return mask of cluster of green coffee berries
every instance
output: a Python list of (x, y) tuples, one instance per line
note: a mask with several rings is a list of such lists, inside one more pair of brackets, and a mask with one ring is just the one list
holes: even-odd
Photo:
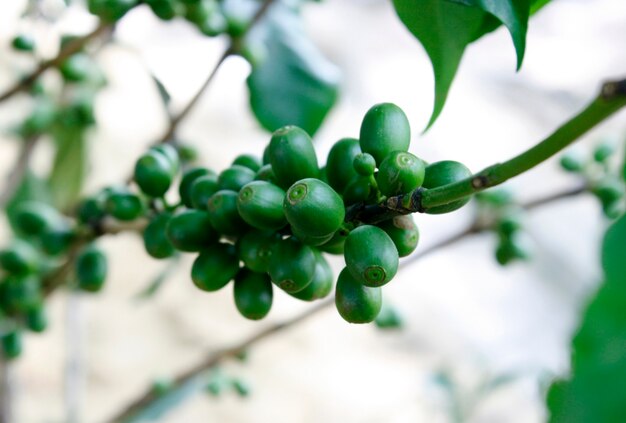
[[(154, 258), (168, 258), (177, 251), (197, 253), (191, 272), (193, 283), (204, 291), (217, 291), (233, 280), (235, 305), (242, 315), (251, 319), (261, 319), (270, 311), (275, 286), (300, 300), (310, 301), (325, 297), (332, 291), (335, 281), (324, 253), (343, 254), (346, 265), (336, 280), (336, 305), (341, 316), (349, 322), (364, 323), (374, 321), (381, 307), (381, 287), (394, 278), (400, 258), (409, 254), (417, 247), (419, 232), (410, 215), (400, 215), (375, 224), (346, 218), (346, 210), (352, 207), (379, 204), (389, 197), (407, 194), (416, 189), (433, 188), (469, 177), (470, 173), (461, 163), (446, 161), (429, 165), (409, 152), (410, 132), (408, 120), (402, 110), (393, 104), (386, 103), (373, 106), (364, 117), (359, 139), (341, 139), (329, 151), (326, 167), (320, 168), (310, 135), (298, 127), (286, 126), (274, 132), (262, 158), (251, 155), (239, 155), (231, 165), (220, 173), (201, 167), (185, 169), (178, 184), (180, 204), (168, 205), (167, 196), (181, 168), (176, 150), (169, 145), (153, 147), (136, 161), (134, 180), (142, 194), (135, 194), (128, 188), (103, 192), (105, 208), (97, 207), (94, 223), (105, 213), (119, 220), (132, 220), (148, 214), (150, 221), (143, 233), (146, 251)], [(465, 199), (430, 210), (433, 214), (452, 211), (466, 204)]]
[[(590, 188), (591, 193), (599, 200), (604, 215), (612, 220), (621, 216), (626, 209), (625, 198), (624, 175), (626, 175), (626, 168), (616, 171), (616, 163), (612, 159), (615, 155), (617, 145), (609, 140), (597, 143), (590, 153), (586, 154), (580, 150), (570, 150), (561, 157), (560, 164), (563, 169), (569, 172), (583, 176)], [(620, 166), (624, 163), (619, 162)]]
[(494, 253), (495, 259), (500, 265), (505, 266), (513, 262), (527, 260), (531, 257), (531, 253), (530, 244), (528, 238), (524, 232), (524, 210), (519, 206), (511, 192), (505, 189), (497, 189), (479, 193), (475, 197), (479, 206), (479, 217), (484, 213), (489, 221), (495, 222), (493, 229), (497, 236), (497, 243)]
[(88, 0), (88, 10), (107, 22), (114, 22), (120, 19), (133, 8), (143, 3), (147, 5), (159, 19), (166, 21), (181, 17), (197, 27), (200, 32), (211, 37), (226, 33), (234, 37), (241, 35), (245, 32), (257, 6), (254, 2), (242, 2), (238, 0)]

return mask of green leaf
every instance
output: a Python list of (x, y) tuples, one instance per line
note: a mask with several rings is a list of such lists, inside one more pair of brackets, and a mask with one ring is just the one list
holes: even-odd
[(525, 39), (531, 10), (535, 11), (547, 3), (546, 0), (393, 0), (394, 6), (401, 21), (420, 42), (426, 51), (432, 63), (435, 79), (435, 95), (433, 111), (428, 126), (433, 124), (441, 112), (465, 50), (469, 44), (497, 28), (500, 24), (504, 24), (511, 34), (517, 55), (517, 69), (521, 66), (525, 50)]
[(45, 180), (37, 176), (32, 171), (27, 170), (24, 175), (21, 182), (10, 199), (7, 203), (5, 209), (9, 223), (14, 230), (16, 230), (15, 221), (15, 212), (17, 208), (21, 203), (29, 201), (36, 201), (51, 204), (51, 196), (49, 188)]
[(335, 65), (328, 61), (306, 35), (302, 20), (295, 8), (291, 8), (281, 3), (275, 3), (264, 20), (253, 28), (246, 41), (248, 45), (263, 46), (264, 53), (260, 63), (254, 65), (252, 71), (247, 80), (252, 111), (259, 122), (266, 130), (273, 131), (285, 125), (296, 125), (313, 135), (317, 130), (338, 98), (339, 72)]
[(80, 195), (86, 171), (86, 165), (87, 157), (85, 132), (82, 128), (63, 127), (55, 130), (53, 135), (56, 145), (56, 152), (51, 172), (48, 178), (48, 182), (53, 201), (54, 206), (61, 210), (64, 210), (73, 205)]
[(547, 400), (551, 422), (614, 422), (623, 421), (626, 414), (626, 390), (623, 385), (626, 378), (626, 275), (625, 269), (626, 261), (626, 216), (623, 216), (610, 227), (605, 236), (602, 251), (602, 259), (605, 281), (588, 307), (583, 317), (582, 323), (573, 341), (572, 364), (572, 374), (569, 380), (555, 382), (550, 389)]

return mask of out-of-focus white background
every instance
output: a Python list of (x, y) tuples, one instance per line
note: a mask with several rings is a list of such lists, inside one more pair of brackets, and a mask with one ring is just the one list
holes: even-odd
[[(588, 196), (564, 201), (529, 214), (527, 228), (534, 247), (534, 260), (500, 269), (493, 258), (495, 235), (487, 234), (469, 239), (405, 268), (384, 290), (384, 299), (397, 307), (407, 319), (404, 331), (383, 333), (372, 326), (347, 325), (333, 308), (254, 347), (247, 364), (227, 363), (226, 372), (247, 378), (254, 391), (246, 400), (229, 393), (218, 399), (199, 394), (166, 416), (165, 422), (191, 422), (538, 422), (545, 419), (542, 388), (550, 378), (568, 371), (569, 341), (581, 307), (599, 278), (598, 243), (605, 224), (597, 202)], [(428, 120), (432, 103), (432, 75), (427, 55), (396, 18), (389, 0), (330, 0), (304, 7), (308, 32), (327, 57), (342, 69), (341, 99), (315, 138), (322, 161), (334, 141), (345, 136), (357, 136), (362, 115), (374, 102), (391, 101), (405, 109), (414, 130), (411, 152), (429, 161), (448, 159), (463, 161), (474, 171), (512, 156), (548, 134), (592, 98), (602, 80), (626, 73), (626, 6), (622, 0), (555, 0), (531, 20), (523, 69), (515, 74), (515, 57), (509, 34), (502, 28), (468, 48), (442, 116), (427, 134), (419, 134)], [(276, 290), (274, 308), (264, 322), (246, 322), (235, 310), (230, 287), (212, 295), (198, 291), (189, 280), (191, 255), (153, 300), (141, 303), (132, 299), (165, 265), (146, 256), (139, 236), (127, 234), (105, 238), (101, 244), (110, 253), (111, 275), (103, 294), (76, 298), (80, 323), (68, 323), (68, 297), (57, 292), (50, 304), (51, 326), (43, 335), (27, 335), (24, 355), (15, 366), (17, 422), (61, 422), (65, 420), (64, 385), (68, 325), (82, 327), (81, 359), (85, 370), (80, 421), (93, 422), (105, 420), (159, 377), (170, 377), (200, 360), (209, 351), (235, 342), (267, 325), (290, 317), (309, 306)], [(97, 99), (98, 128), (91, 135), (90, 177), (85, 192), (118, 182), (129, 173), (137, 156), (166, 129), (166, 118), (146, 68), (158, 75), (173, 96), (173, 108), (181, 108), (195, 93), (224, 47), (224, 40), (204, 38), (184, 22), (161, 23), (143, 6), (123, 18), (112, 43), (96, 56), (110, 83)], [(261, 152), (270, 136), (261, 130), (249, 111), (244, 80), (250, 69), (242, 59), (229, 59), (180, 131), (184, 138), (200, 150), (202, 164), (221, 171), (238, 153)], [(33, 64), (9, 50), (10, 39), (17, 31), (33, 31), (39, 43), (53, 49), (55, 36), (63, 31), (88, 31), (94, 20), (76, 7), (51, 26), (18, 20), (25, 1), (0, 2), (0, 91)], [(576, 184), (551, 161), (507, 184), (526, 200)], [(417, 216), (422, 249), (460, 228), (472, 218), (472, 206), (446, 216)], [(623, 111), (581, 141), (583, 150), (604, 136), (623, 138), (626, 120)], [(5, 127), (28, 111), (28, 99), (16, 98), (0, 105), (0, 124)], [(7, 172), (17, 152), (17, 141), (0, 135), (0, 170)], [(52, 149), (43, 144), (37, 151), (35, 168), (45, 169)], [(497, 389), (481, 393), (480, 386), (507, 375), (513, 380)], [(454, 395), (442, 388), (441, 374), (453, 380)], [(3, 224), (3, 244), (10, 235)], [(333, 262), (337, 271), (342, 264), (339, 258)]]

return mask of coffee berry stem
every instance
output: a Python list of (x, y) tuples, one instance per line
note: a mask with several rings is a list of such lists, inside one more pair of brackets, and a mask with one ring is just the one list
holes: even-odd
[(380, 222), (400, 214), (421, 213), (426, 212), (431, 208), (447, 204), (477, 193), (500, 184), (531, 169), (545, 161), (571, 144), (587, 132), (608, 118), (626, 105), (626, 80), (606, 82), (597, 96), (589, 105), (546, 138), (531, 148), (507, 161), (490, 166), (466, 179), (450, 184), (431, 189), (419, 188), (407, 194), (390, 197), (383, 203), (369, 206), (359, 205), (353, 208), (346, 215), (351, 219), (371, 223)]

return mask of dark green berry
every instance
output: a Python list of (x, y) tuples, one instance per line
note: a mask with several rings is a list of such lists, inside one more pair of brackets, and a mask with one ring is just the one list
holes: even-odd
[(269, 262), (268, 272), (273, 282), (282, 289), (289, 293), (294, 293), (302, 290), (307, 287), (312, 280), (315, 273), (316, 263), (315, 254), (311, 248), (292, 237), (278, 241), (274, 244)]
[(96, 225), (106, 214), (104, 199), (103, 195), (98, 197), (86, 198), (79, 203), (76, 210), (76, 215), (79, 222), (88, 225)]
[(144, 213), (144, 206), (140, 198), (135, 194), (129, 191), (125, 188), (115, 188), (108, 193), (105, 203), (105, 209), (110, 215), (119, 220), (124, 221), (131, 221), (136, 219)]
[(382, 304), (382, 295), (381, 288), (364, 286), (359, 280), (355, 279), (347, 268), (344, 268), (339, 275), (337, 282), (335, 300), (336, 308), (343, 319), (350, 323), (368, 323), (374, 321), (380, 311)]
[(355, 279), (367, 286), (376, 287), (381, 286), (389, 282), (395, 275), (397, 271), (399, 263), (399, 259), (398, 252), (391, 238), (383, 230), (378, 227), (370, 225), (363, 225), (351, 231), (346, 240), (344, 248), (344, 255), (347, 267)]
[(399, 257), (405, 257), (411, 254), (417, 247), (419, 240), (419, 231), (411, 215), (400, 215), (381, 223), (379, 227), (384, 230), (387, 235), (391, 238), (398, 252)]
[(89, 12), (99, 17), (103, 20), (109, 22), (115, 22), (121, 18), (138, 3), (138, 0), (88, 0), (87, 4), (88, 6)]
[[(428, 165), (425, 170), (425, 177), (422, 186), (427, 189), (431, 189), (461, 181), (472, 176), (471, 171), (461, 163), (454, 161), (440, 161)], [(451, 212), (460, 208), (469, 202), (470, 198), (466, 197), (441, 206), (432, 207), (426, 210), (426, 213), (433, 214), (439, 214)]]
[(95, 246), (90, 246), (82, 250), (76, 259), (75, 270), (79, 288), (84, 291), (93, 292), (97, 292), (101, 290), (105, 282), (108, 271), (108, 261), (106, 256), (102, 250)]
[(287, 222), (283, 208), (283, 203), (285, 196), (285, 192), (279, 187), (268, 182), (262, 181), (252, 181), (244, 186), (238, 194), (237, 204), (237, 208), (240, 215), (246, 223), (258, 229), (269, 230), (278, 230), (285, 226)]
[(201, 210), (207, 210), (209, 199), (220, 189), (218, 182), (217, 175), (211, 174), (206, 174), (208, 175), (201, 176), (195, 179), (190, 188), (190, 192), (191, 202), (194, 208)]
[(150, 7), (152, 11), (159, 19), (164, 20), (170, 20), (174, 18), (178, 15), (178, 4), (176, 0), (144, 0), (146, 4)]
[(7, 359), (14, 359), (20, 356), (22, 352), (22, 340), (21, 333), (16, 330), (12, 330), (0, 336), (0, 341), (2, 348), (3, 356)]
[(348, 184), (343, 193), (343, 201), (345, 206), (365, 202), (371, 197), (373, 193), (373, 189), (370, 177), (365, 177), (357, 175), (352, 181)]
[(409, 152), (395, 151), (387, 155), (380, 165), (376, 178), (380, 190), (383, 195), (390, 196), (405, 194), (421, 186), (424, 181), (425, 169), (423, 161)]
[(203, 211), (195, 210), (186, 210), (172, 217), (166, 227), (166, 233), (168, 238), (174, 247), (181, 251), (190, 252), (199, 251), (210, 246), (218, 240), (219, 236), (217, 232), (213, 227), (208, 213)]
[(569, 151), (562, 155), (559, 162), (560, 165), (563, 170), (574, 173), (578, 173), (583, 171), (585, 166), (585, 162), (584, 157), (578, 153), (573, 151)]
[(297, 182), (290, 187), (285, 196), (283, 206), (286, 218), (292, 227), (305, 235), (315, 237), (326, 237), (333, 234), (341, 227), (345, 217), (345, 209), (342, 199), (333, 188), (318, 179), (308, 178)]
[(359, 144), (359, 140), (352, 138), (344, 138), (335, 143), (329, 152), (326, 165), (326, 172), (329, 185), (333, 187), (338, 192), (343, 192), (352, 179), (358, 175), (353, 165), (356, 156), (362, 152)]
[(354, 169), (359, 175), (364, 176), (369, 176), (374, 174), (376, 167), (376, 162), (373, 156), (367, 153), (360, 153), (354, 158), (353, 165)]
[(2, 294), (4, 298), (5, 308), (12, 313), (23, 313), (28, 310), (41, 304), (41, 292), (40, 281), (35, 275), (26, 275), (22, 276), (12, 275), (5, 279), (2, 283)]
[(237, 248), (238, 256), (245, 266), (256, 272), (268, 272), (269, 261), (274, 243), (280, 240), (280, 236), (271, 231), (267, 231), (251, 230), (238, 239), (237, 244)]
[(226, 243), (215, 243), (203, 250), (195, 260), (192, 267), (191, 276), (194, 283), (199, 289), (211, 292), (216, 291), (224, 287), (229, 281), (233, 279), (239, 270), (239, 261), (234, 246)]
[(312, 235), (301, 229), (299, 227), (291, 226), (290, 228), (293, 235), (300, 241), (304, 244), (311, 246), (320, 246), (327, 243), (335, 235), (332, 233), (325, 235)]
[(255, 180), (260, 180), (270, 182), (276, 185), (277, 185), (275, 176), (272, 169), (271, 164), (264, 164), (259, 170), (256, 174), (255, 176)]
[(247, 167), (239, 165), (233, 165), (219, 174), (218, 181), (220, 189), (238, 192), (246, 184), (254, 180), (256, 173)]
[(156, 152), (162, 154), (169, 162), (173, 177), (180, 169), (180, 160), (179, 153), (176, 147), (175, 147), (169, 143), (161, 143), (150, 148), (149, 152)]
[(41, 236), (45, 231), (56, 227), (62, 224), (62, 218), (56, 209), (45, 203), (33, 201), (29, 201), (19, 204), (14, 213), (14, 223), (18, 231), (24, 235), (33, 236)]
[(26, 327), (30, 330), (37, 333), (41, 333), (46, 329), (48, 325), (48, 321), (46, 313), (44, 308), (42, 305), (38, 305), (26, 311), (25, 321)]
[(262, 166), (261, 160), (256, 156), (249, 154), (244, 154), (237, 156), (234, 160), (232, 164), (237, 165), (243, 166), (248, 168), (254, 172), (258, 172)]
[(614, 153), (616, 149), (615, 144), (609, 141), (604, 142), (600, 143), (594, 148), (593, 153), (593, 157), (595, 161), (599, 163), (603, 163), (609, 159)]
[(312, 301), (324, 298), (328, 296), (332, 290), (334, 281), (331, 267), (321, 253), (316, 252), (316, 264), (314, 276), (310, 284), (302, 290), (291, 294), (290, 295), (298, 299), (305, 301)]
[(293, 126), (286, 126), (274, 132), (269, 145), (269, 149), (270, 163), (277, 180), (278, 185), (286, 189), (296, 181), (307, 178), (317, 178), (319, 171), (317, 159), (311, 138), (303, 129)]
[(40, 247), (44, 253), (50, 256), (58, 256), (67, 252), (76, 237), (74, 231), (66, 227), (60, 227), (48, 230), (43, 233), (40, 238)]
[(215, 175), (215, 173), (205, 168), (200, 167), (196, 167), (190, 169), (185, 172), (179, 186), (179, 192), (181, 200), (184, 205), (189, 208), (193, 207), (191, 196), (191, 187), (194, 181), (199, 177), (212, 174)]
[(337, 255), (343, 255), (344, 251), (345, 241), (347, 238), (348, 233), (340, 230), (336, 232), (330, 240), (318, 247), (320, 250), (327, 253)]
[(139, 158), (136, 163), (134, 171), (134, 178), (136, 183), (145, 194), (152, 197), (162, 197), (168, 191), (173, 179), (173, 170), (169, 161), (163, 154), (154, 151), (150, 151)]
[(19, 34), (13, 38), (12, 43), (12, 47), (16, 50), (26, 52), (32, 52), (35, 48), (35, 43), (34, 39), (30, 36), (25, 34)]
[(35, 272), (38, 268), (39, 256), (33, 245), (27, 242), (19, 240), (17, 240), (8, 248), (0, 251), (0, 265), (7, 273), (18, 275), (23, 275)]
[(239, 236), (247, 231), (249, 227), (238, 212), (237, 205), (238, 192), (228, 190), (220, 190), (211, 197), (208, 202), (208, 213), (211, 224), (219, 233), (229, 236)]
[(90, 56), (85, 53), (79, 52), (70, 56), (61, 63), (59, 69), (64, 79), (69, 82), (81, 82), (88, 79), (92, 71), (94, 64)]
[(273, 288), (270, 277), (265, 273), (259, 273), (246, 269), (242, 269), (236, 276), (234, 284), (234, 300), (237, 308), (241, 315), (248, 319), (255, 320), (259, 320), (265, 317), (271, 309), (273, 296)]
[(376, 105), (369, 109), (363, 119), (360, 131), (360, 146), (362, 151), (371, 154), (375, 159), (377, 163), (381, 163), (390, 152), (397, 151), (407, 151), (410, 143), (410, 126), (407, 118), (403, 111), (397, 106), (391, 103), (382, 103)]
[(148, 254), (153, 258), (160, 259), (171, 257), (175, 252), (175, 248), (167, 235), (167, 227), (172, 217), (171, 213), (161, 213), (152, 218), (150, 222), (144, 230), (143, 237), (144, 246)]

